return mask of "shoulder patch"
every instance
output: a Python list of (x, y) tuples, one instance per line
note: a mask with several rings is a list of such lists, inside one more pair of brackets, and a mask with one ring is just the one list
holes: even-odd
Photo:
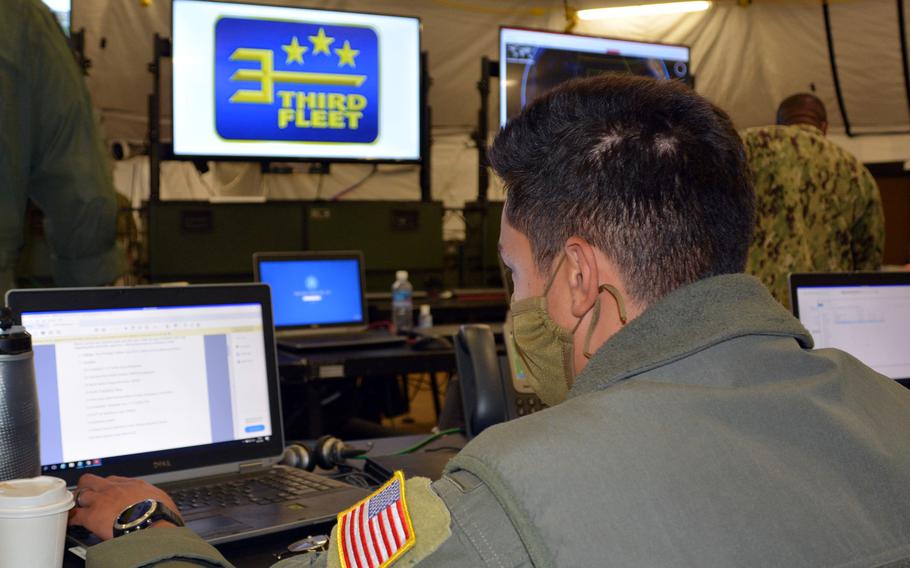
[(433, 492), (427, 479), (415, 478), (405, 481), (403, 473), (398, 470), (392, 478), (371, 495), (338, 515), (338, 522), (333, 532), (334, 552), (329, 555), (328, 566), (343, 568), (387, 568), (406, 558), (405, 565), (412, 565), (431, 553), (451, 535), (449, 513), (441, 498)]
[(416, 543), (416, 538), (407, 505), (403, 472), (397, 471), (391, 479), (370, 496), (338, 515), (337, 543), (340, 563), (343, 568), (385, 568), (389, 566)]

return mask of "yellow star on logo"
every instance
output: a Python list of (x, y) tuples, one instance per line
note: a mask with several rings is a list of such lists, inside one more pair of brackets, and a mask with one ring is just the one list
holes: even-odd
[(326, 36), (323, 28), (320, 28), (317, 35), (313, 36), (308, 36), (308, 38), (313, 45), (313, 55), (323, 53), (327, 55), (332, 55), (329, 47), (335, 40), (334, 38)]
[(304, 63), (302, 55), (308, 51), (308, 47), (300, 45), (296, 36), (294, 36), (291, 43), (288, 45), (282, 45), (282, 49), (287, 53), (286, 64), (296, 62), (302, 65)]
[(339, 58), (339, 67), (343, 67), (346, 63), (352, 67), (356, 67), (355, 61), (354, 59), (360, 52), (351, 48), (349, 41), (346, 40), (341, 49), (334, 49)]

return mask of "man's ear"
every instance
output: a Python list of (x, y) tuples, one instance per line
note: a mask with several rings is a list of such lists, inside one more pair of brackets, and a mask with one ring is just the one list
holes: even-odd
[(599, 277), (594, 246), (579, 237), (571, 237), (566, 243), (565, 247), (568, 267), (567, 271), (569, 282), (569, 290), (571, 297), (571, 309), (573, 316), (580, 318), (591, 310), (598, 296), (598, 287)]
[(827, 135), (827, 133), (829, 125), (827, 121), (822, 121), (820, 124), (820, 130), (822, 131), (823, 135)]

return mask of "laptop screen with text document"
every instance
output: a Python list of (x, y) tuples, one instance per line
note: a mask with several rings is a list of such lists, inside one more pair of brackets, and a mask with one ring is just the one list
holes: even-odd
[[(33, 291), (13, 291), (9, 302), (32, 337), (41, 419), (41, 472), (74, 481), (82, 473), (146, 475), (164, 470), (208, 466), (223, 462), (279, 454), (283, 444), (277, 400), (273, 341), (271, 337), (268, 297), (266, 286), (187, 287), (175, 296), (161, 289), (132, 289), (121, 296), (124, 306), (93, 309), (37, 308)], [(202, 303), (205, 296), (217, 301), (220, 292), (239, 289), (267, 299), (263, 303), (246, 294), (234, 295), (236, 303)], [(105, 297), (104, 291), (72, 290), (73, 302), (85, 295), (84, 305), (92, 305), (91, 297)]]
[(907, 348), (907, 339), (910, 335), (910, 273), (852, 273), (848, 274), (791, 274), (791, 302), (795, 314), (813, 336), (816, 348), (837, 348), (852, 355), (879, 373), (910, 386), (910, 352)]

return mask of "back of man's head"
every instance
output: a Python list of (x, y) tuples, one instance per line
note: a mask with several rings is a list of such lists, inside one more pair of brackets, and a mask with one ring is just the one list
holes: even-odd
[(825, 106), (819, 98), (809, 93), (800, 93), (787, 97), (778, 108), (776, 120), (778, 125), (808, 124), (816, 127), (825, 132), (827, 128), (827, 115)]
[(507, 188), (506, 220), (529, 238), (538, 268), (545, 274), (569, 237), (580, 236), (605, 253), (619, 268), (628, 293), (641, 305), (649, 305), (680, 286), (714, 275), (743, 271), (752, 233), (754, 212), (753, 193), (741, 141), (726, 114), (682, 84), (625, 75), (605, 75), (567, 82), (529, 105), (499, 133), (490, 151), (490, 162)]

